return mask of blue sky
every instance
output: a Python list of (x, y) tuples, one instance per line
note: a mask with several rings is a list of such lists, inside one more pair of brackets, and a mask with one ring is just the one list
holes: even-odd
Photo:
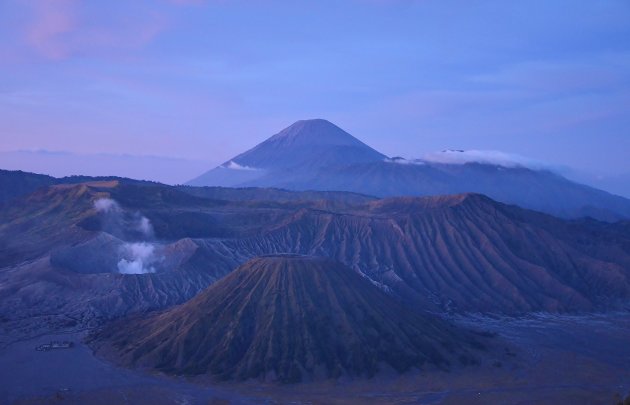
[(136, 0), (132, 1), (46, 0), (1, 0), (0, 5), (0, 151), (43, 149), (79, 153), (150, 155), (221, 162), (250, 147), (300, 118), (327, 118), (385, 154), (412, 157), (447, 148), (502, 150), (545, 162), (600, 174), (630, 174), (630, 1), (608, 1), (456, 1), (368, 0), (324, 1)]

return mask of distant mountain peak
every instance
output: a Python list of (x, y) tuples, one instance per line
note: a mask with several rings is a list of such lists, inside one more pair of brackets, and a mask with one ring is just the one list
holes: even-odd
[(371, 163), (384, 161), (387, 157), (359, 140), (334, 124), (324, 119), (311, 119), (297, 121), (253, 148), (231, 159), (220, 166), (203, 174), (189, 183), (191, 185), (210, 185), (228, 186), (241, 185), (245, 186), (266, 176), (271, 176), (291, 174), (316, 170), (326, 167), (340, 167), (355, 164)]
[(336, 125), (325, 119), (309, 119), (307, 120), (299, 120), (284, 129), (261, 144), (272, 143), (279, 143), (287, 146), (292, 144), (313, 145), (334, 145), (361, 146), (365, 147), (366, 145)]
[(325, 119), (319, 118), (309, 119), (299, 120), (288, 126), (285, 130), (292, 128), (307, 128), (326, 127), (330, 127), (340, 129), (340, 128), (331, 122)]
[(339, 127), (324, 119), (312, 119), (298, 121), (249, 150), (231, 160), (239, 165), (265, 169), (292, 168), (297, 168), (344, 165), (350, 163), (381, 161), (387, 157), (362, 142)]

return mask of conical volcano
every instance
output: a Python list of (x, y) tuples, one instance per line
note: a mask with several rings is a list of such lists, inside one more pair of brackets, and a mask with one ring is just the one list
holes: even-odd
[[(330, 122), (321, 118), (296, 122), (260, 144), (192, 180), (187, 184), (195, 186), (269, 187), (300, 191), (345, 191), (377, 197), (422, 196), (469, 193), (484, 194), (497, 201), (543, 212), (556, 216), (574, 219), (588, 216), (601, 220), (613, 222), (630, 218), (630, 200), (576, 183), (538, 165), (527, 164), (523, 161), (511, 159), (506, 154), (478, 151), (446, 151), (419, 159), (389, 158)], [(383, 134), (384, 140), (389, 134)]]
[(231, 161), (243, 166), (267, 169), (291, 168), (309, 166), (324, 166), (381, 161), (387, 157), (368, 146), (339, 127), (326, 120), (320, 119), (298, 121), (252, 149), (236, 157)]
[(249, 150), (192, 180), (189, 184), (198, 186), (211, 185), (231, 186), (246, 185), (250, 182), (271, 181), (300, 174), (302, 176), (324, 167), (342, 167), (347, 165), (383, 161), (386, 156), (368, 146), (339, 127), (324, 119), (311, 119), (298, 121)]
[(155, 368), (168, 373), (193, 375), (206, 374), (222, 379), (261, 379), (283, 382), (336, 378), (344, 375), (371, 377), (384, 368), (400, 372), (431, 365), (446, 367), (455, 359), (466, 362), (470, 360), (467, 351), (472, 345), (468, 335), (453, 328), (438, 318), (417, 313), (403, 306), (357, 273), (337, 262), (324, 258), (279, 255), (254, 258), (185, 304), (142, 320), (133, 319), (117, 323), (99, 333), (95, 338), (102, 350), (113, 349), (116, 356), (126, 365)]

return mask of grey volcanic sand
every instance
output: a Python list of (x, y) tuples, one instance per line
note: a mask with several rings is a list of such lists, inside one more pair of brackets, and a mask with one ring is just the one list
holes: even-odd
[[(495, 367), (491, 358), (478, 367), (471, 367), (448, 373), (438, 372), (337, 383), (331, 382), (282, 386), (265, 385), (255, 382), (208, 387), (177, 379), (155, 376), (115, 367), (92, 356), (91, 350), (80, 343), (74, 349), (43, 353), (33, 350), (36, 345), (55, 339), (69, 339), (78, 343), (81, 335), (50, 335), (10, 345), (0, 351), (0, 404), (20, 398), (31, 397), (15, 403), (24, 404), (46, 403), (79, 404), (168, 404), (279, 403), (350, 404), (354, 403), (489, 404), (614, 404), (614, 395), (630, 393), (630, 313), (609, 315), (563, 316), (536, 315), (525, 318), (510, 318), (470, 317), (456, 319), (457, 323), (499, 333), (499, 341), (505, 339), (516, 356), (508, 360), (502, 359), (502, 367)], [(64, 393), (63, 388), (72, 389)]]
[[(80, 398), (85, 398), (84, 392), (98, 392), (110, 398), (116, 398), (115, 391), (120, 392), (122, 397), (127, 397), (129, 392), (140, 392), (147, 403), (154, 403), (154, 397), (159, 399), (164, 403), (179, 403), (184, 404), (209, 403), (213, 400), (228, 399), (233, 403), (252, 403), (234, 394), (220, 389), (200, 387), (181, 380), (119, 368), (93, 356), (91, 349), (81, 343), (84, 333), (46, 335), (12, 344), (0, 350), (0, 404), (12, 403), (20, 398), (41, 397), (41, 403), (48, 403), (48, 399), (60, 397), (71, 399), (76, 396), (78, 403)], [(76, 343), (72, 349), (61, 349), (44, 352), (35, 351), (35, 347), (53, 340), (69, 340)], [(40, 403), (38, 399), (31, 403)]]
[(296, 401), (327, 404), (377, 403), (382, 404), (441, 404), (445, 405), (474, 404), (482, 405), (501, 404), (529, 404), (533, 405), (582, 404), (616, 405), (615, 396), (630, 394), (630, 312), (606, 315), (569, 316), (537, 314), (523, 318), (463, 317), (456, 320), (457, 324), (499, 333), (497, 344), (507, 342), (511, 355), (500, 359), (501, 366), (497, 367), (493, 358), (487, 358), (481, 366), (465, 368), (450, 372), (437, 371), (418, 375), (409, 374), (394, 378), (384, 378), (334, 386), (322, 384), (311, 384), (285, 387), (281, 390), (272, 387), (250, 390), (253, 394), (270, 396), (281, 404)]

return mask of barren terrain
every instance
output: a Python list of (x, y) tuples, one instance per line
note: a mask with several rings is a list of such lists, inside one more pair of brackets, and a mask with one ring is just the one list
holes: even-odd
[[(52, 403), (69, 404), (99, 403), (140, 404), (301, 403), (341, 404), (360, 403), (485, 404), (499, 403), (528, 404), (614, 404), (615, 395), (630, 392), (630, 347), (627, 343), (630, 336), (630, 316), (627, 312), (607, 315), (535, 315), (519, 318), (461, 317), (455, 321), (463, 326), (498, 332), (496, 339), (505, 340), (508, 353), (502, 360), (488, 359), (479, 367), (399, 376), (381, 376), (377, 379), (315, 383), (282, 386), (261, 384), (257, 381), (209, 385), (200, 378), (187, 380), (118, 368), (98, 358), (81, 342), (82, 334), (48, 335), (10, 345), (0, 350), (0, 397), (1, 403), (34, 404)], [(78, 342), (74, 349), (45, 352), (34, 351), (36, 345), (60, 338)]]

